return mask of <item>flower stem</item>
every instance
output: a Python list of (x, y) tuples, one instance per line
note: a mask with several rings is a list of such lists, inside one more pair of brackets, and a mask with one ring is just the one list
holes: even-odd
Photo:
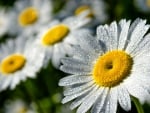
[(144, 112), (143, 108), (141, 104), (137, 98), (132, 96), (132, 99), (135, 105), (138, 112), (139, 113), (144, 113)]

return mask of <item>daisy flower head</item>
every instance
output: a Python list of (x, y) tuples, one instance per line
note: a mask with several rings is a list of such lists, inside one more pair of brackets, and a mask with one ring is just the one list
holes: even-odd
[(81, 15), (85, 17), (86, 18), (94, 18), (94, 21), (93, 22), (97, 21), (101, 23), (105, 22), (108, 18), (107, 14), (106, 13), (106, 6), (107, 8), (106, 2), (105, 4), (103, 0), (91, 0), (93, 1), (89, 0), (69, 0), (66, 5), (64, 9), (61, 11), (60, 15), (68, 15), (68, 13), (71, 15), (81, 16)]
[(12, 9), (11, 15), (13, 23), (12, 22), (12, 26), (14, 26), (13, 32), (16, 33), (18, 33), (23, 30), (26, 30), (27, 33), (31, 33), (36, 32), (37, 28), (38, 30), (40, 25), (41, 26), (43, 24), (47, 24), (47, 22), (51, 21), (52, 17), (52, 7), (51, 0), (17, 0), (15, 3), (13, 8)]
[(5, 113), (36, 113), (36, 111), (34, 110), (35, 109), (30, 106), (26, 105), (26, 104), (23, 100), (17, 99), (19, 100), (9, 101), (7, 102), (5, 106)]
[[(33, 78), (37, 75), (36, 74), (40, 69), (42, 65), (43, 59), (44, 58), (43, 54), (40, 54), (39, 53), (39, 49), (41, 53), (42, 53), (43, 50), (42, 49), (40, 50), (38, 47), (32, 46), (32, 42), (27, 40), (27, 38), (21, 36), (13, 40), (11, 39), (1, 45), (0, 48), (1, 53), (0, 58), (0, 89), (1, 91), (4, 90), (9, 87), (10, 89), (14, 89), (18, 83), (19, 84), (22, 80), (23, 81), (27, 79), (27, 77)], [(36, 60), (37, 59), (39, 60)]]
[(60, 59), (65, 56), (70, 54), (70, 50), (71, 46), (77, 43), (77, 38), (75, 36), (81, 29), (82, 31), (81, 27), (85, 26), (88, 22), (89, 24), (90, 19), (85, 19), (78, 17), (69, 17), (63, 20), (64, 21), (55, 20), (48, 25), (41, 27), (41, 32), (39, 32), (38, 37), (35, 42), (38, 45), (45, 50), (45, 54), (44, 67), (47, 66), (48, 63), (51, 58), (51, 60), (53, 65), (57, 68), (59, 67), (60, 63)]
[(140, 11), (146, 13), (150, 13), (150, 0), (134, 0), (134, 4), (138, 9)]
[(105, 26), (100, 25), (97, 29), (97, 37), (95, 38), (87, 32), (80, 33), (79, 36), (81, 40), (78, 42), (80, 46), (75, 46), (73, 50), (73, 57), (67, 58), (63, 58), (62, 61), (63, 65), (59, 68), (63, 71), (72, 75), (70, 75), (60, 80), (59, 83), (60, 86), (65, 86), (64, 94), (65, 98), (62, 101), (62, 103), (66, 103), (70, 101), (73, 101), (70, 107), (72, 110), (78, 106), (77, 113), (86, 113), (91, 107), (91, 113), (116, 113), (117, 107), (118, 102), (122, 108), (128, 112), (131, 108), (131, 96), (135, 97), (142, 101), (146, 98), (143, 98), (148, 95), (150, 90), (150, 84), (149, 80), (150, 80), (149, 72), (150, 68), (149, 64), (150, 58), (149, 50), (150, 46), (150, 34), (145, 35), (148, 29), (149, 29), (149, 25), (146, 25), (146, 21), (139, 19), (135, 20), (132, 24), (124, 19), (119, 22), (120, 23), (113, 22), (109, 25), (103, 25)]

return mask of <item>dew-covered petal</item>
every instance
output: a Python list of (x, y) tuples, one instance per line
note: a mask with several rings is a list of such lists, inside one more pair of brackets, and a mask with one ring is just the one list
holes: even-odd
[[(137, 60), (133, 66), (132, 69), (132, 74), (136, 75), (134, 76), (135, 78), (136, 76), (137, 75), (141, 75), (139, 74), (144, 75), (149, 76), (150, 74), (150, 70), (149, 65), (150, 67), (150, 61), (149, 63), (150, 59), (150, 58), (145, 57), (145, 59), (143, 56), (143, 59), (137, 59)], [(133, 78), (133, 79), (134, 79), (134, 78)]]
[(109, 39), (111, 40), (109, 40), (111, 44), (110, 46), (112, 47), (110, 47), (112, 50), (117, 49), (118, 43), (118, 34), (117, 23), (116, 22), (112, 22), (108, 29), (109, 34), (108, 32), (108, 34), (110, 38)]
[(116, 113), (117, 109), (117, 99), (118, 93), (116, 89), (117, 88), (111, 88), (105, 101), (104, 108), (103, 106), (104, 110), (103, 108), (102, 113)]
[(92, 77), (87, 75), (71, 75), (73, 76), (69, 76), (62, 78), (59, 82), (59, 86), (68, 86), (76, 84), (89, 82), (92, 81)]
[(73, 57), (77, 59), (79, 59), (83, 61), (88, 63), (89, 62), (93, 61), (94, 60), (97, 55), (98, 57), (98, 54), (93, 54), (95, 53), (91, 54), (91, 53), (84, 50), (79, 46), (74, 46), (72, 49), (72, 53), (75, 53)]
[(103, 109), (106, 98), (108, 94), (108, 90), (110, 90), (108, 88), (104, 88), (103, 92), (101, 94), (93, 106), (91, 110), (91, 113), (101, 113), (99, 112)]
[(90, 70), (91, 72), (90, 68), (91, 67), (87, 65), (86, 67), (86, 65), (82, 66), (83, 65), (79, 66), (77, 66), (71, 65), (73, 66), (67, 65), (63, 65), (60, 67), (60, 71), (61, 70), (67, 73), (72, 74), (83, 75), (90, 74)]
[(96, 92), (97, 88), (97, 87), (93, 88), (89, 93), (90, 94), (86, 94), (82, 95), (75, 100), (71, 103), (70, 108), (73, 109), (80, 105), (82, 102), (89, 98), (92, 94)]
[(77, 110), (77, 113), (86, 113), (91, 107), (95, 102), (99, 96), (101, 94), (102, 90), (100, 87), (97, 91), (93, 92), (94, 93), (90, 95), (89, 98), (88, 98), (85, 100), (83, 102), (79, 107)]
[(72, 88), (72, 87), (69, 88), (64, 91), (64, 94), (65, 96), (74, 94), (80, 92), (78, 91), (83, 91), (83, 90), (88, 88), (93, 85), (93, 81), (89, 82), (88, 82), (84, 84), (83, 84), (80, 86)]
[(132, 80), (132, 84), (130, 80), (129, 82), (127, 81), (126, 80), (125, 85), (126, 89), (128, 90), (129, 94), (137, 98), (142, 101), (145, 100), (145, 96), (148, 95), (148, 91), (146, 90), (141, 86), (137, 83), (133, 81)]
[(123, 109), (127, 111), (131, 110), (131, 100), (128, 92), (126, 88), (126, 86), (125, 88), (122, 84), (122, 86), (118, 86), (117, 88), (118, 92), (118, 100), (120, 105)]
[(144, 53), (148, 53), (150, 50), (149, 46), (150, 48), (150, 34), (147, 34), (142, 40), (139, 44), (134, 50), (134, 51), (131, 52), (132, 56), (134, 57), (139, 56), (143, 56)]
[(128, 36), (131, 37), (132, 34), (134, 30), (138, 23), (142, 22), (143, 20), (139, 18), (138, 18), (134, 21), (133, 21), (130, 27)]
[(136, 72), (131, 79), (135, 78), (134, 79), (134, 83), (138, 83), (139, 85), (140, 86), (141, 86), (150, 93), (150, 84), (149, 79), (150, 81), (150, 76), (146, 76), (140, 73)]
[(67, 58), (63, 58), (62, 57), (61, 62), (64, 64), (72, 66), (70, 65), (77, 65), (75, 66), (82, 65), (87, 65), (88, 63), (81, 60), (69, 57)]
[(90, 87), (89, 88), (75, 94), (67, 96), (64, 98), (63, 98), (62, 102), (63, 104), (68, 102), (82, 95), (87, 94), (95, 87), (94, 85)]
[(88, 52), (93, 53), (95, 52), (98, 53), (102, 52), (102, 50), (101, 46), (95, 36), (94, 38), (91, 33), (89, 31), (85, 30), (82, 30), (84, 31), (80, 31), (82, 32), (78, 34), (79, 40), (79, 41), (81, 48)]
[(145, 25), (146, 23), (146, 21), (142, 21), (140, 22), (139, 22), (133, 31), (131, 36), (130, 40), (126, 49), (127, 52), (131, 53), (139, 44), (142, 39), (143, 41), (143, 37), (149, 28), (149, 25)]
[(121, 29), (120, 33), (118, 45), (118, 49), (124, 49), (126, 45), (128, 42), (128, 33), (130, 25), (130, 21), (126, 22), (126, 20), (121, 20), (120, 23), (120, 31)]
[(105, 26), (100, 25), (97, 29), (97, 36), (98, 40), (102, 40), (100, 41), (104, 42), (105, 46), (106, 44), (106, 49), (109, 50), (111, 50), (111, 44), (110, 39), (112, 37), (109, 37), (108, 33), (109, 35), (108, 28), (110, 26), (106, 25), (103, 25)]

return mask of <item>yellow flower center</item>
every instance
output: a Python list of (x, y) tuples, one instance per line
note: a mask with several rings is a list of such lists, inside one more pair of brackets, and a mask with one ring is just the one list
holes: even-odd
[(108, 87), (112, 87), (117, 85), (123, 81), (123, 79), (125, 79), (130, 74), (133, 62), (133, 60), (131, 56), (123, 51), (118, 50), (114, 50), (109, 52), (108, 52), (102, 56), (99, 57), (96, 62), (93, 69), (93, 77), (96, 83), (101, 86)]
[(18, 18), (19, 24), (22, 26), (27, 26), (32, 24), (36, 22), (38, 18), (38, 13), (36, 9), (32, 7), (30, 7), (25, 9), (20, 13), (20, 14)]
[(85, 11), (89, 10), (89, 15), (88, 13), (87, 17), (93, 17), (94, 15), (92, 9), (88, 6), (86, 5), (85, 5), (78, 7), (75, 11), (75, 15), (78, 15), (84, 12)]
[(26, 60), (24, 56), (20, 54), (13, 54), (9, 56), (8, 56), (2, 60), (1, 64), (0, 65), (0, 69), (1, 73), (6, 74), (14, 73), (15, 72), (21, 69), (25, 64)]
[(58, 24), (60, 25), (56, 25), (51, 28), (43, 35), (42, 40), (42, 44), (48, 46), (48, 45), (52, 45), (58, 42), (60, 42), (64, 37), (65, 39), (66, 34), (67, 36), (69, 32), (69, 29), (66, 25), (62, 24)]
[(146, 0), (146, 4), (149, 8), (150, 6), (150, 0)]

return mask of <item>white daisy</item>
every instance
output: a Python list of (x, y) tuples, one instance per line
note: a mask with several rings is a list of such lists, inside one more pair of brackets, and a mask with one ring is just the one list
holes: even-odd
[(144, 12), (145, 13), (149, 13), (150, 11), (150, 0), (134, 0), (134, 4), (139, 10), (140, 11)]
[(12, 101), (8, 101), (5, 106), (5, 113), (36, 113), (35, 109), (33, 109), (33, 107), (26, 105), (26, 104), (23, 100), (17, 99), (19, 100)]
[(5, 9), (2, 9), (1, 7), (0, 12), (0, 38), (7, 33), (9, 33), (10, 25), (10, 18), (9, 11)]
[(128, 112), (131, 108), (131, 100), (130, 96), (133, 96), (141, 100), (144, 100), (144, 97), (148, 95), (150, 90), (150, 81), (149, 83), (150, 78), (149, 73), (150, 75), (150, 56), (149, 52), (150, 48), (150, 34), (145, 36), (145, 34), (149, 28), (149, 25), (145, 25), (146, 21), (144, 20), (138, 19), (132, 23), (130, 27), (130, 21), (121, 20), (118, 25), (115, 21), (110, 26), (106, 25), (97, 27), (97, 36), (98, 37), (94, 38), (87, 32), (80, 33), (79, 36), (81, 40), (78, 42), (80, 46), (74, 46), (74, 54), (73, 58), (64, 58), (62, 61), (63, 65), (59, 68), (64, 71), (71, 74), (71, 75), (60, 80), (59, 85), (62, 86), (66, 86), (66, 90), (64, 92), (65, 97), (62, 101), (62, 103), (66, 103), (73, 100), (73, 101), (70, 107), (72, 110), (78, 106), (77, 113), (86, 113), (91, 107), (91, 113), (116, 113), (117, 107), (118, 102), (122, 108)]
[(50, 59), (52, 59), (51, 60), (53, 64), (56, 68), (59, 67), (60, 63), (60, 59), (66, 55), (70, 53), (70, 51), (71, 45), (75, 45), (73, 44), (77, 43), (77, 38), (73, 36), (81, 30), (80, 28), (86, 25), (90, 20), (89, 18), (85, 19), (77, 17), (69, 17), (62, 21), (61, 22), (56, 20), (56, 21), (51, 22), (50, 25), (48, 25), (41, 27), (41, 32), (40, 32), (36, 41), (36, 44), (40, 46), (40, 47), (45, 49), (45, 58), (44, 63), (45, 67)]
[(12, 26), (13, 26), (12, 32), (17, 33), (15, 32), (20, 33), (20, 31), (25, 30), (26, 30), (27, 34), (36, 32), (37, 28), (38, 30), (40, 26), (44, 24), (47, 24), (47, 22), (51, 21), (52, 17), (52, 7), (51, 0), (17, 0), (15, 3), (11, 13), (12, 22)]
[[(9, 89), (14, 89), (19, 82), (26, 79), (28, 77), (34, 78), (36, 76), (36, 72), (38, 72), (42, 65), (44, 56), (43, 56), (42, 52), (44, 52), (43, 50), (38, 48), (37, 46), (32, 47), (32, 42), (27, 40), (27, 38), (23, 37), (23, 35), (14, 40), (11, 39), (4, 43), (0, 46), (1, 55), (0, 56), (0, 90), (4, 90), (9, 87), (11, 88)], [(40, 49), (41, 54), (39, 52)]]
[(97, 20), (94, 20), (92, 23), (96, 21), (103, 23), (104, 22), (108, 19), (108, 15), (106, 13), (106, 9), (107, 7), (103, 0), (69, 0), (64, 7), (64, 8), (60, 13), (59, 15), (63, 17), (63, 16), (67, 16), (68, 14), (71, 15), (77, 15), (75, 16), (84, 15), (86, 17), (93, 17)]

